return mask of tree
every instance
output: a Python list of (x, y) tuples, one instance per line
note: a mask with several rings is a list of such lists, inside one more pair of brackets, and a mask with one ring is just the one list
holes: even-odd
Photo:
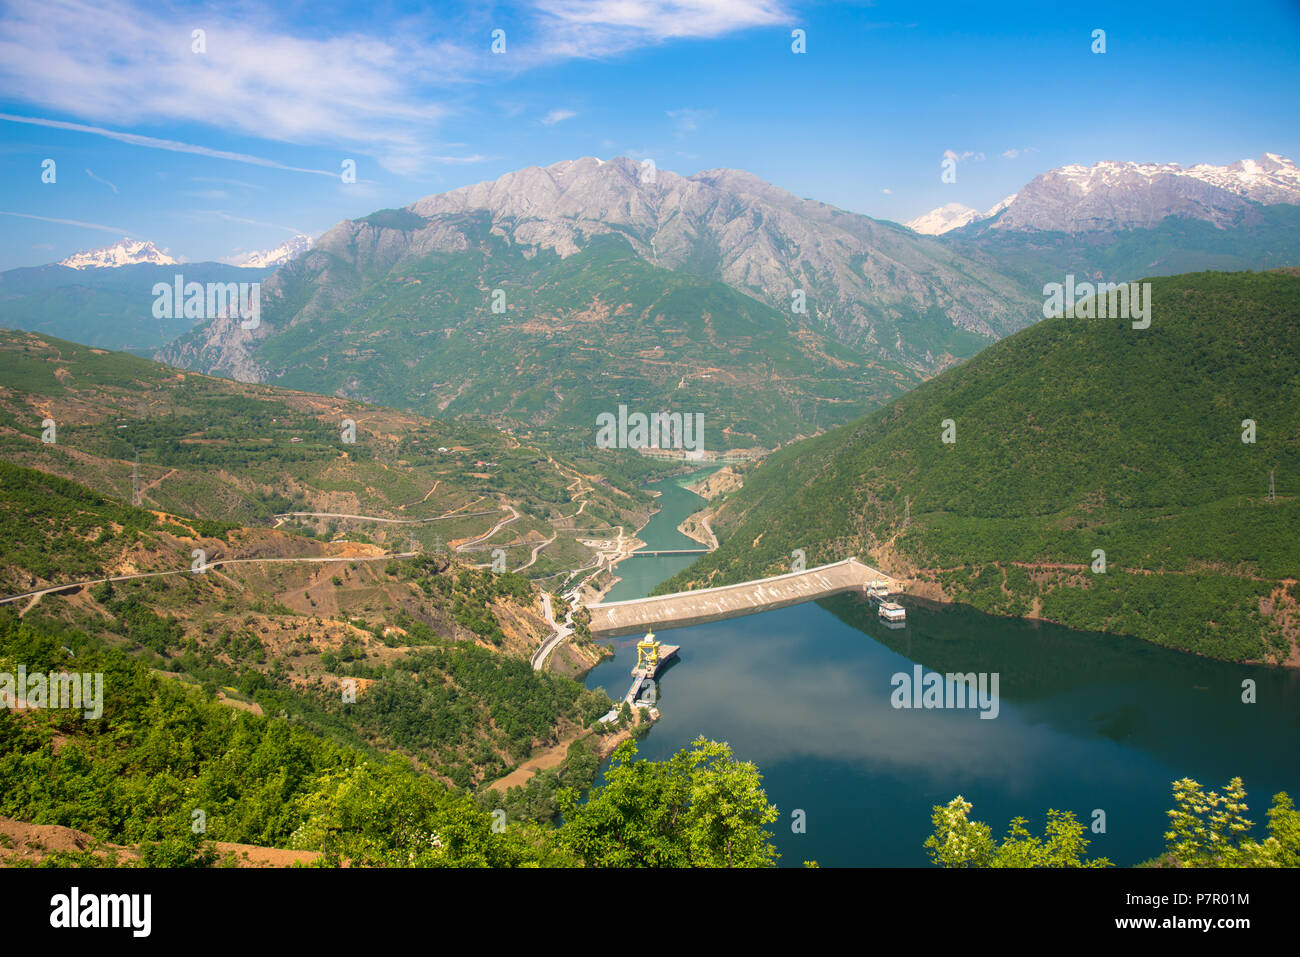
[(1248, 835), (1254, 824), (1243, 815), (1248, 809), (1244, 785), (1240, 776), (1231, 779), (1221, 795), (1215, 791), (1206, 792), (1194, 779), (1185, 778), (1173, 783), (1174, 808), (1167, 812), (1170, 818), (1170, 830), (1165, 833), (1167, 855), (1170, 863), (1181, 866), (1253, 867), (1300, 867), (1300, 816), (1286, 792), (1278, 792), (1268, 813), (1270, 835), (1261, 843)]
[(946, 805), (934, 806), (932, 816), (935, 831), (924, 843), (931, 862), (946, 867), (1024, 868), (1029, 867), (1104, 867), (1110, 864), (1108, 859), (1085, 860), (1088, 841), (1084, 836), (1086, 828), (1072, 813), (1049, 809), (1044, 839), (1033, 835), (1027, 829), (1028, 820), (1020, 816), (1011, 820), (1006, 838), (1000, 845), (994, 840), (989, 825), (967, 818), (972, 806), (959, 795)]
[(615, 751), (603, 787), (593, 788), (587, 802), (580, 807), (576, 790), (566, 789), (559, 794), (564, 823), (556, 838), (588, 866), (617, 867), (639, 866), (662, 867), (742, 867), (771, 866), (778, 856), (765, 825), (777, 820), (778, 810), (768, 802), (755, 764), (735, 761), (728, 745), (701, 738), (663, 763), (635, 759), (638, 750), (632, 741), (625, 742)]

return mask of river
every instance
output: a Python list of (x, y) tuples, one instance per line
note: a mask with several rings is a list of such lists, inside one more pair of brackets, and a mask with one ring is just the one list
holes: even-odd
[[(959, 794), (974, 805), (971, 817), (988, 823), (1001, 839), (1012, 816), (1028, 817), (1031, 831), (1042, 834), (1047, 808), (1068, 810), (1089, 825), (1103, 812), (1105, 833), (1090, 833), (1089, 853), (1128, 866), (1161, 853), (1172, 781), (1187, 776), (1219, 791), (1233, 775), (1244, 778), (1251, 818), (1261, 835), (1272, 795), (1282, 789), (1300, 798), (1300, 673), (1211, 661), (1121, 637), (1078, 632), (1050, 624), (986, 616), (967, 608), (905, 599), (908, 623), (901, 631), (885, 628), (861, 597), (845, 595), (732, 620), (663, 631), (660, 637), (682, 648), (658, 683), (660, 719), (639, 746), (640, 757), (662, 760), (700, 735), (730, 743), (739, 759), (758, 764), (767, 794), (782, 814), (772, 827), (784, 867), (814, 859), (824, 866), (927, 866), (923, 842), (932, 831), (931, 809)], [(894, 709), (892, 676), (911, 673), (917, 663), (927, 671), (999, 674), (998, 717), (981, 719), (977, 710)], [(668, 547), (680, 521), (703, 501), (675, 481), (656, 483), (664, 507), (639, 536), (656, 547)], [(689, 563), (691, 556), (627, 559), (617, 570), (625, 578), (607, 600), (639, 597)], [(587, 675), (587, 687), (604, 687), (616, 700), (625, 693), (639, 635), (607, 640), (617, 654)], [(1257, 704), (1242, 703), (1243, 679), (1255, 681)], [(794, 811), (803, 811), (805, 833), (793, 832)]]

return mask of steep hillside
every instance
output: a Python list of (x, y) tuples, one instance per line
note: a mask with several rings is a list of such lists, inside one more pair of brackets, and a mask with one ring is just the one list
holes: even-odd
[[(551, 633), (538, 594), (522, 575), (481, 572), (440, 556), (405, 555), (354, 543), (326, 543), (278, 530), (240, 528), (124, 505), (63, 479), (0, 462), (0, 532), (6, 545), (0, 566), (0, 614), (76, 629), (132, 654), (159, 672), (207, 688), (208, 694), (260, 713), (279, 714), (348, 744), (408, 754), (446, 780), (467, 788), (506, 774), (535, 751), (576, 738), (609, 706), (608, 698), (585, 691), (579, 683), (530, 668), (528, 658)], [(594, 662), (600, 656), (581, 628), (571, 652)], [(50, 587), (110, 578), (120, 580), (50, 591)]]
[[(120, 500), (132, 501), (136, 474), (140, 505), (204, 519), (245, 525), (295, 527), (328, 539), (340, 537), (403, 549), (453, 547), (467, 562), (488, 563), (494, 548), (504, 549), (506, 566), (541, 578), (595, 562), (596, 552), (581, 542), (594, 530), (640, 526), (652, 506), (648, 497), (617, 477), (620, 463), (635, 453), (606, 452), (612, 483), (496, 428), (437, 421), (356, 402), (185, 373), (146, 360), (31, 334), (0, 331), (0, 458), (74, 480)], [(50, 443), (42, 441), (47, 418), (55, 423)], [(345, 435), (348, 420), (355, 423), (355, 436)]]
[[(744, 488), (726, 497), (714, 524), (723, 544), (660, 590), (753, 577), (788, 565), (792, 549), (804, 548), (809, 565), (856, 554), (910, 580), (912, 592), (966, 602), (996, 614), (1040, 616), (1077, 627), (1118, 632), (1224, 659), (1266, 659), (1299, 665), (1300, 591), (1300, 276), (1292, 274), (1205, 274), (1154, 279), (1150, 328), (1138, 330), (1122, 319), (1051, 319), (1025, 330), (858, 422), (783, 450), (746, 475)], [(1255, 423), (1255, 442), (1242, 442), (1247, 418)], [(1275, 500), (1267, 501), (1270, 471), (1274, 472)], [(956, 442), (941, 441), (950, 419)], [(1097, 549), (1105, 552), (1105, 573), (1099, 573)]]
[(1206, 270), (1256, 270), (1300, 264), (1300, 204), (1248, 205), (1235, 211), (1231, 222), (1217, 223), (1185, 215), (1171, 215), (1152, 226), (1129, 226), (1075, 231), (998, 229), (982, 222), (946, 233), (941, 240), (970, 258), (978, 259), (1036, 293), (1047, 282), (1063, 282), (1067, 273), (1083, 279), (1117, 282)]
[(147, 354), (189, 331), (199, 319), (185, 316), (179, 308), (170, 316), (155, 316), (155, 283), (174, 284), (176, 274), (183, 275), (185, 283), (247, 283), (261, 281), (272, 271), (268, 268), (244, 268), (218, 263), (158, 264), (143, 262), (117, 266), (74, 268), (62, 264), (21, 268), (0, 272), (0, 328), (35, 331), (99, 347)]
[(712, 170), (685, 177), (620, 158), (605, 162), (590, 157), (516, 173), (334, 226), (309, 252), (280, 269), (262, 289), (262, 324), (248, 331), (228, 319), (207, 321), (158, 353), (163, 362), (249, 381), (302, 385), (424, 412), (508, 413), (525, 422), (591, 428), (595, 415), (626, 401), (677, 411), (706, 411), (713, 445), (776, 444), (848, 420), (1035, 319), (1033, 296), (989, 267), (904, 228), (791, 195), (741, 170)]
[[(102, 681), (101, 712), (92, 716), (63, 706), (0, 708), (0, 866), (114, 867), (197, 867), (261, 861), (350, 867), (655, 866), (770, 866), (777, 857), (767, 825), (778, 818), (778, 809), (768, 803), (756, 767), (734, 760), (729, 747), (702, 739), (663, 762), (636, 761), (632, 742), (621, 744), (603, 787), (592, 789), (581, 806), (572, 792), (566, 799), (562, 825), (528, 818), (489, 794), (475, 799), (431, 777), (408, 758), (382, 759), (362, 748), (327, 740), (292, 714), (262, 715), (225, 707), (194, 689), (155, 673), (94, 637), (78, 630), (24, 621), (0, 610), (0, 668), (9, 673), (23, 662), (35, 674), (97, 674)], [(456, 705), (437, 713), (461, 718), (468, 703), (457, 694), (467, 677), (464, 672), (451, 682), (430, 682)], [(520, 714), (545, 706), (518, 687), (509, 690)], [(413, 710), (405, 715), (417, 729), (421, 715)], [(22, 848), (10, 848), (10, 835), (23, 839)], [(482, 679), (489, 673), (481, 668), (466, 670)]]
[[(502, 413), (527, 424), (559, 423), (594, 434), (596, 417), (626, 403), (632, 410), (704, 413), (705, 448), (768, 445), (849, 419), (914, 385), (920, 377), (898, 364), (872, 360), (778, 311), (717, 282), (648, 265), (622, 237), (602, 236), (569, 257), (512, 243), (494, 233), (485, 213), (455, 217), (470, 248), (358, 263), (355, 243), (343, 249), (328, 236), (264, 290), (262, 325), (248, 332), (231, 320), (207, 323), (158, 355), (173, 364), (406, 408), (433, 415)], [(367, 249), (408, 223), (387, 216), (365, 228)]]

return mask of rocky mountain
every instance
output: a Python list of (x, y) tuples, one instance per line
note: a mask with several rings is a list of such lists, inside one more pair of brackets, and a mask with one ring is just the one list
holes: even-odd
[(269, 250), (253, 252), (237, 258), (233, 264), (245, 268), (269, 268), (278, 266), (299, 256), (311, 248), (314, 240), (309, 236), (301, 234)]
[(112, 245), (88, 251), (80, 251), (60, 261), (57, 265), (75, 269), (108, 268), (145, 263), (159, 265), (175, 265), (178, 261), (156, 247), (152, 242), (136, 240), (125, 237)]
[(990, 339), (1025, 324), (1020, 296), (997, 276), (925, 244), (896, 226), (790, 194), (743, 170), (711, 169), (686, 177), (664, 170), (650, 170), (624, 157), (605, 162), (590, 157), (542, 168), (535, 167), (416, 202), (408, 210), (431, 221), (429, 240), (456, 243), (455, 237), (441, 235), (451, 217), (482, 209), (490, 214), (493, 231), (519, 242), (571, 255), (592, 236), (607, 233), (623, 234), (640, 256), (655, 265), (709, 276), (788, 312), (795, 289), (805, 290), (809, 318), (841, 341), (927, 370), (945, 364), (936, 353), (934, 335), (918, 343), (908, 327), (911, 322), (930, 323)]
[(1267, 152), (1259, 160), (1245, 159), (1223, 167), (1205, 163), (1188, 167), (1172, 164), (1103, 161), (1092, 166), (1068, 165), (1044, 173), (984, 213), (959, 203), (949, 203), (905, 223), (919, 234), (940, 235), (978, 223), (975, 231), (994, 230), (1080, 233), (1157, 227), (1169, 215), (1209, 222), (1220, 228), (1238, 225), (1261, 205), (1300, 204), (1300, 170), (1291, 159)]
[[(487, 235), (532, 256), (551, 251), (561, 264), (602, 236), (619, 236), (637, 257), (654, 266), (719, 281), (878, 360), (895, 361), (925, 373), (969, 355), (993, 339), (1032, 321), (1034, 306), (1024, 293), (995, 273), (897, 226), (791, 195), (744, 171), (710, 170), (686, 177), (664, 170), (652, 170), (624, 157), (604, 162), (591, 157), (520, 171), (336, 226), (263, 290), (264, 311), (278, 298), (292, 311), (273, 315), (275, 322), (291, 325), (319, 318), (357, 294), (361, 284), (431, 255), (452, 255), (482, 248)], [(479, 291), (459, 311), (481, 303), (484, 293)], [(301, 298), (284, 299), (288, 289), (301, 290)]]
[(1013, 194), (1004, 199), (984, 213), (960, 203), (950, 203), (931, 211), (905, 223), (907, 227), (918, 233), (925, 235), (941, 235), (979, 221), (991, 219), (1012, 203), (1018, 194)]
[(1241, 271), (1300, 265), (1300, 171), (1292, 161), (1272, 153), (1261, 158), (1220, 166), (1104, 162), (1090, 167), (1074, 165), (1046, 172), (972, 222), (944, 230), (939, 240), (964, 256), (981, 262), (1036, 294), (1046, 282), (1061, 282), (1067, 274), (1115, 282), (1205, 270)]
[(1258, 160), (1247, 159), (1222, 167), (1207, 164), (1185, 167), (1170, 163), (1101, 162), (1090, 167), (1071, 165), (1042, 174), (1030, 182), (990, 228), (1006, 230), (1080, 231), (1153, 227), (1169, 216), (1204, 220), (1220, 227), (1238, 224), (1246, 212), (1261, 204), (1300, 204), (1300, 171), (1291, 160), (1268, 152)]
[(388, 255), (386, 243), (399, 241), (406, 212), (379, 214), (386, 226), (360, 226), (376, 243), (354, 247), (368, 265), (363, 273), (324, 240), (308, 255), (283, 267), (263, 285), (261, 324), (250, 331), (231, 318), (206, 322), (159, 353), (161, 361), (238, 378), (368, 400), (436, 415), (504, 414), (531, 425), (593, 428), (597, 416), (626, 404), (634, 411), (704, 414), (705, 448), (769, 446), (848, 419), (914, 385), (921, 377), (901, 365), (873, 359), (718, 281), (649, 265), (618, 235), (596, 235), (566, 258), (555, 250), (519, 245), (491, 232), (490, 216), (484, 211), (456, 220), (467, 248), (406, 258), (385, 270), (372, 264)]

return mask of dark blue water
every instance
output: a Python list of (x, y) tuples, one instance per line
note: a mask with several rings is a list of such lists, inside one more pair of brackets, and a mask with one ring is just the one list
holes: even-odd
[[(1216, 662), (1162, 649), (1140, 641), (986, 616), (964, 608), (906, 601), (909, 622), (903, 630), (887, 630), (859, 597), (839, 598), (657, 634), (682, 649), (657, 686), (661, 719), (639, 745), (640, 756), (659, 760), (685, 747), (698, 735), (729, 742), (738, 758), (758, 764), (769, 799), (782, 813), (773, 828), (784, 866), (815, 860), (825, 866), (923, 866), (932, 808), (960, 794), (974, 805), (971, 817), (987, 822), (1000, 839), (1012, 817), (1022, 814), (1041, 835), (1047, 809), (1069, 810), (1090, 824), (1095, 810), (1105, 811), (1106, 833), (1089, 835), (1089, 853), (1128, 866), (1161, 853), (1171, 782), (1187, 775), (1216, 790), (1234, 775), (1245, 779), (1251, 818), (1262, 826), (1272, 795), (1281, 789), (1300, 799), (1300, 673)], [(907, 710), (891, 707), (892, 675), (912, 672), (914, 662), (934, 671), (999, 673), (1000, 710), (996, 719), (981, 719), (976, 710)], [(617, 656), (588, 675), (587, 687), (604, 686), (616, 699), (625, 693), (639, 635), (611, 640)], [(1243, 678), (1257, 681), (1257, 704), (1241, 703)], [(807, 833), (793, 834), (789, 823), (796, 808), (806, 812)]]

